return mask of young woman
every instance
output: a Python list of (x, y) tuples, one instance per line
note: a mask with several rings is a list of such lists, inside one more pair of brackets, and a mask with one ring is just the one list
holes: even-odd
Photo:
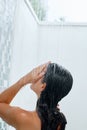
[[(34, 69), (26, 75), (13, 85), (6, 90), (0, 94), (0, 117), (10, 125), (11, 125), (17, 129), (15, 130), (65, 130), (65, 126), (67, 122), (65, 117), (63, 113), (61, 113), (57, 106), (60, 100), (68, 94), (72, 87), (73, 79), (69, 71), (58, 65), (54, 63), (46, 63)], [(21, 88), (27, 84), (30, 83), (31, 83), (31, 89), (37, 94), (38, 98), (36, 108), (36, 110), (31, 112), (29, 111), (24, 110), (18, 107), (13, 107), (9, 105), (12, 100)]]

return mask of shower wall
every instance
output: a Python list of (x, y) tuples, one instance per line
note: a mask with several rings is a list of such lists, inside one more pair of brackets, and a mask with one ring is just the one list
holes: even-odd
[[(12, 41), (13, 25), (14, 16), (16, 3), (16, 0), (12, 1), (14, 0), (0, 0), (0, 92), (7, 88), (9, 84), (9, 77), (11, 62), (12, 46), (13, 46)], [(3, 122), (0, 118), (0, 130), (7, 130), (7, 126), (5, 122)]]

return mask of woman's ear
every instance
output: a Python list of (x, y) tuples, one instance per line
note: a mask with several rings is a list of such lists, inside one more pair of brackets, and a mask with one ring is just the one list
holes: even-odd
[(61, 130), (61, 123), (57, 128), (57, 130)]
[(41, 92), (45, 89), (46, 85), (46, 83), (42, 83), (41, 88)]

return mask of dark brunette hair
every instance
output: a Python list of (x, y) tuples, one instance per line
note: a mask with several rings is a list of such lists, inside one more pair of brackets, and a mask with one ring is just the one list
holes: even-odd
[(53, 63), (50, 63), (47, 68), (47, 70), (42, 81), (42, 83), (46, 83), (46, 87), (45, 88), (42, 92), (40, 96), (40, 97), (37, 102), (37, 106), (36, 109), (38, 114), (40, 118), (42, 123), (42, 127), (41, 130), (57, 130), (58, 126), (60, 126), (60, 130), (65, 130), (65, 126), (67, 122), (65, 117), (63, 113), (59, 111), (59, 108), (58, 110), (57, 106), (60, 100), (68, 94), (72, 87), (73, 81), (73, 79), (71, 73), (67, 70), (61, 66), (57, 64)]

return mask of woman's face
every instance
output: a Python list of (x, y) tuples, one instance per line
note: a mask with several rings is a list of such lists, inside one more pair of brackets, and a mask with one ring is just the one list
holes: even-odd
[(42, 78), (40, 79), (34, 83), (33, 84), (32, 83), (30, 87), (39, 97), (41, 93), (45, 88), (46, 86), (46, 83), (42, 83)]

